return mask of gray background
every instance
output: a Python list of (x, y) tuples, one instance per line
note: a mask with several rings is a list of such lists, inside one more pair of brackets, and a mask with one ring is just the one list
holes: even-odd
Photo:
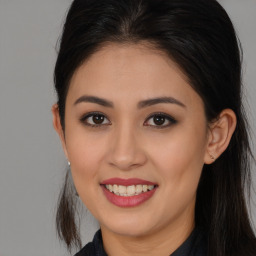
[[(56, 237), (54, 226), (54, 218), (55, 206), (66, 166), (66, 161), (59, 140), (52, 127), (50, 107), (55, 101), (52, 78), (54, 63), (56, 58), (55, 45), (60, 34), (66, 11), (71, 2), (70, 0), (0, 0), (0, 148), (0, 256), (54, 256), (67, 255), (64, 246), (60, 244)], [(256, 0), (222, 0), (221, 2), (231, 16), (240, 37), (244, 50), (244, 81), (246, 89), (247, 105), (252, 130), (256, 129), (256, 84)], [(89, 215), (83, 222), (83, 230), (85, 226), (87, 230), (83, 237), (84, 243), (91, 239), (97, 225), (96, 221)], [(253, 219), (256, 224), (256, 208), (253, 208)], [(255, 145), (255, 133), (253, 139)]]

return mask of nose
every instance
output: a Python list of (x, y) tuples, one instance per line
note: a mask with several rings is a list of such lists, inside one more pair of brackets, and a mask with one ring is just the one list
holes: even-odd
[(113, 132), (111, 139), (110, 146), (108, 152), (108, 160), (109, 164), (121, 170), (130, 170), (136, 168), (145, 164), (147, 159), (145, 152), (143, 149), (143, 145), (140, 140), (139, 135), (135, 130), (127, 126), (125, 127), (120, 127)]

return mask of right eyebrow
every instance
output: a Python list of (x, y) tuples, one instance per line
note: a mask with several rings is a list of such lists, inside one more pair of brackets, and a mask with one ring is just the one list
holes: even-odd
[(114, 106), (114, 104), (112, 102), (102, 98), (94, 97), (96, 96), (90, 96), (84, 95), (80, 97), (74, 102), (74, 105), (76, 105), (80, 103), (85, 102), (95, 103), (101, 105), (105, 107), (109, 107), (113, 108)]

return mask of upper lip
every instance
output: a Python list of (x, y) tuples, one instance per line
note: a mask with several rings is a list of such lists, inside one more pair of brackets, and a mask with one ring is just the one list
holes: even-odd
[(101, 185), (115, 185), (113, 184), (126, 186), (137, 185), (157, 185), (157, 184), (146, 180), (135, 178), (124, 179), (120, 178), (112, 178), (105, 180), (101, 182)]

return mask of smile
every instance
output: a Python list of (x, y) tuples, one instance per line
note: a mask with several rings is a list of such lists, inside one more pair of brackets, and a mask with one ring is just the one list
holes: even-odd
[(140, 195), (141, 193), (145, 193), (145, 192), (153, 190), (156, 187), (153, 185), (134, 185), (126, 186), (114, 184), (115, 185), (108, 184), (104, 186), (106, 187), (105, 188), (116, 195), (127, 197), (130, 196)]
[(135, 178), (129, 179), (112, 178), (104, 181), (100, 184), (103, 190), (104, 195), (109, 202), (119, 207), (134, 207), (139, 205), (150, 199), (154, 194), (158, 187), (158, 185), (152, 182)]

